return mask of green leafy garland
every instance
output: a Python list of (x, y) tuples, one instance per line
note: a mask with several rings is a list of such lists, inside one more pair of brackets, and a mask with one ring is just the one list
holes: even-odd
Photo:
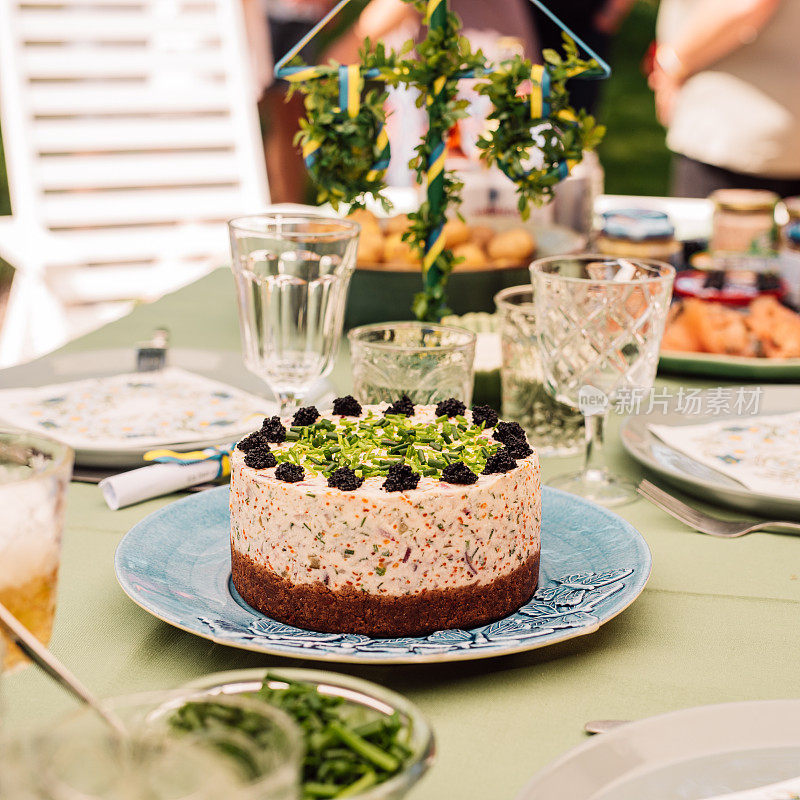
[[(385, 187), (384, 172), (373, 170), (379, 156), (376, 138), (385, 122), (386, 86), (411, 85), (419, 90), (418, 107), (424, 105), (429, 118), (429, 128), (409, 164), (421, 185), (426, 179), (428, 166), (437, 143), (445, 141), (452, 126), (468, 115), (468, 101), (458, 98), (458, 82), (465, 72), (473, 72), (479, 80), (477, 91), (488, 97), (494, 108), (488, 119), (494, 123), (494, 130), (477, 142), (486, 165), (498, 165), (517, 185), (519, 212), (527, 218), (531, 204), (539, 205), (552, 196), (554, 187), (563, 177), (562, 163), (580, 161), (584, 151), (597, 147), (605, 131), (584, 111), (576, 112), (570, 107), (566, 79), (597, 67), (597, 62), (582, 60), (573, 41), (566, 34), (563, 56), (549, 49), (544, 55), (550, 78), (549, 113), (542, 121), (532, 120), (527, 97), (518, 96), (518, 87), (531, 77), (532, 63), (520, 57), (504, 61), (493, 71), (481, 51), (473, 52), (467, 38), (460, 35), (460, 19), (448, 10), (444, 26), (429, 28), (427, 37), (418, 44), (410, 40), (397, 52), (366, 42), (360, 54), (362, 73), (374, 69), (378, 77), (366, 81), (357, 115), (352, 119), (339, 106), (339, 79), (335, 68), (328, 74), (291, 84), (305, 95), (306, 115), (295, 140), (305, 148), (314, 142), (319, 145), (308, 171), (318, 188), (318, 203), (330, 203), (335, 210), (343, 203), (362, 208), (368, 196), (374, 196), (388, 212), (390, 204), (380, 193)], [(429, 241), (445, 222), (447, 212), (459, 209), (463, 185), (453, 171), (443, 171), (441, 199), (426, 199), (417, 211), (409, 214), (410, 225), (403, 237), (423, 259)], [(415, 296), (413, 310), (417, 319), (435, 321), (448, 313), (445, 289), (456, 258), (445, 248), (425, 271), (423, 291)], [(528, 167), (528, 153), (541, 152), (541, 166)], [(424, 16), (426, 0), (407, 0)]]
[[(491, 101), (493, 110), (487, 118), (496, 124), (490, 136), (481, 137), (477, 145), (482, 151), (482, 158), (487, 164), (499, 166), (517, 184), (518, 208), (524, 219), (528, 217), (531, 205), (540, 205), (553, 196), (554, 188), (563, 177), (559, 174), (558, 165), (565, 162), (579, 162), (585, 151), (596, 149), (605, 134), (605, 127), (596, 124), (595, 119), (583, 110), (577, 112), (570, 106), (566, 80), (576, 74), (591, 70), (597, 63), (581, 59), (574, 41), (564, 34), (564, 57), (553, 50), (544, 50), (544, 57), (550, 77), (549, 114), (540, 124), (532, 125), (528, 98), (517, 95), (517, 89), (531, 74), (532, 64), (522, 58), (501, 62), (499, 70), (490, 74), (488, 82), (481, 84), (477, 90)], [(526, 165), (528, 154), (535, 149), (541, 151), (541, 166), (531, 167)]]

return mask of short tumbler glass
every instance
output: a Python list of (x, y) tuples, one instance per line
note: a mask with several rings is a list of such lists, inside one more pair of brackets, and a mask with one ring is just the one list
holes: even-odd
[(520, 423), (540, 455), (565, 456), (580, 453), (583, 443), (583, 418), (579, 411), (554, 399), (545, 389), (536, 331), (536, 315), (531, 285), (508, 287), (495, 295), (494, 299), (499, 318), (502, 348), (501, 382), (502, 386), (502, 418)]
[(465, 329), (421, 322), (389, 322), (356, 327), (349, 332), (354, 388), (357, 399), (363, 403), (392, 402), (405, 393), (415, 404), (432, 404), (454, 396), (469, 406), (472, 399), (476, 334)]
[(534, 261), (530, 267), (536, 306), (538, 340), (547, 390), (559, 401), (579, 410), (585, 416), (586, 444), (584, 468), (580, 472), (556, 477), (549, 484), (607, 506), (615, 506), (636, 498), (635, 486), (610, 474), (601, 455), (604, 424), (610, 408), (622, 392), (652, 390), (658, 363), (660, 344), (670, 302), (675, 269), (665, 263), (640, 259), (620, 259), (599, 255), (554, 256)]
[[(282, 711), (259, 700), (245, 696), (217, 695), (195, 689), (145, 693), (106, 700), (104, 705), (123, 723), (127, 736), (122, 740), (98, 715), (85, 708), (50, 723), (48, 729), (21, 742), (22, 771), (17, 778), (35, 798), (50, 800), (228, 800), (298, 800), (303, 745), (300, 729)], [(224, 720), (259, 731), (247, 736)]]
[(313, 215), (291, 215), (276, 213), (235, 219), (229, 222), (232, 256), (232, 268), (236, 284), (241, 336), (245, 366), (268, 385), (280, 402), (282, 417), (288, 416), (314, 383), (332, 370), (341, 337), (349, 282), (354, 269), (360, 226), (352, 221)]
[[(67, 446), (44, 437), (18, 430), (0, 429), (0, 602), (45, 645), (49, 643), (55, 613), (57, 578), (59, 566), (66, 494), (73, 466), (73, 451)], [(6, 641), (5, 667), (9, 669), (25, 663), (25, 658), (16, 646)]]

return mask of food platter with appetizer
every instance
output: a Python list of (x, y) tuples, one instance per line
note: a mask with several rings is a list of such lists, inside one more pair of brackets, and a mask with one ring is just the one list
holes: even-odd
[(782, 304), (772, 295), (760, 295), (746, 308), (733, 308), (724, 304), (695, 298), (686, 298), (675, 303), (670, 311), (662, 343), (660, 365), (665, 371), (725, 377), (792, 379), (800, 379), (800, 315)]

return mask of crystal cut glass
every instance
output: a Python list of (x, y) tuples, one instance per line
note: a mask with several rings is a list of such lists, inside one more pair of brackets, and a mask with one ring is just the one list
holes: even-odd
[(584, 469), (576, 474), (557, 477), (550, 484), (608, 506), (618, 505), (635, 498), (635, 487), (610, 474), (601, 457), (604, 422), (611, 407), (623, 392), (645, 392), (652, 388), (658, 363), (660, 343), (671, 298), (674, 270), (670, 265), (655, 261), (618, 259), (595, 255), (549, 257), (532, 263), (531, 272), (537, 317), (538, 343), (547, 391), (558, 401), (580, 411), (586, 420), (586, 455)]
[(461, 328), (418, 322), (396, 322), (361, 326), (349, 332), (355, 395), (360, 402), (371, 404), (383, 401), (392, 402), (405, 393), (416, 404), (428, 404), (454, 397), (469, 405), (472, 397), (473, 383), (473, 367), (476, 337), (474, 333)]
[(581, 452), (583, 440), (583, 417), (577, 409), (558, 401), (545, 390), (543, 373), (537, 341), (536, 314), (531, 285), (510, 287), (499, 292), (494, 298), (500, 322), (502, 354), (501, 378), (502, 392), (502, 419), (519, 422), (540, 455), (566, 456)]

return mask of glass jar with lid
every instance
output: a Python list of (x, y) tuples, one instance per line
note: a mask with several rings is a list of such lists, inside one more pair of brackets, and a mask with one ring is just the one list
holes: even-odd
[(777, 232), (775, 220), (775, 208), (779, 200), (778, 194), (762, 190), (732, 189), (719, 189), (709, 197), (714, 204), (713, 229), (710, 249), (716, 254), (747, 254), (757, 256), (768, 256), (775, 254), (777, 242)]
[(597, 251), (605, 255), (627, 258), (648, 258), (674, 262), (681, 251), (681, 246), (675, 237), (675, 229), (666, 213), (654, 210), (640, 209), (620, 209), (601, 213), (601, 225), (596, 242)]

